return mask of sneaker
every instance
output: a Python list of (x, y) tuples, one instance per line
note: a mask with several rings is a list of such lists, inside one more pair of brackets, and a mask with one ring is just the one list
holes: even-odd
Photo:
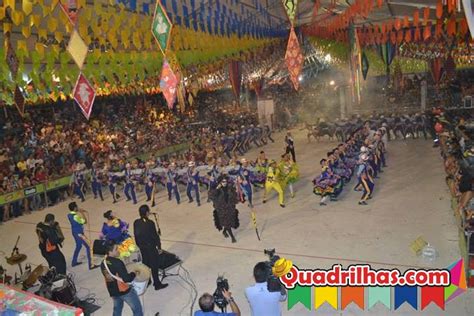
[(291, 198), (294, 198), (295, 196), (295, 194), (293, 192), (291, 195)]
[(320, 202), (319, 205), (322, 206), (326, 206), (327, 204), (323, 202)]
[(262, 202), (264, 205), (266, 202), (265, 198)]
[(98, 266), (100, 265), (91, 265), (93, 266), (89, 267), (89, 270), (93, 270), (100, 267)]
[(358, 204), (361, 205), (368, 205), (367, 202), (363, 201), (359, 201)]
[(285, 208), (285, 204), (280, 204), (280, 207)]
[(193, 203), (193, 200), (189, 200), (188, 203)]
[(78, 262), (76, 263), (72, 263), (72, 267), (75, 267), (82, 264), (82, 262)]

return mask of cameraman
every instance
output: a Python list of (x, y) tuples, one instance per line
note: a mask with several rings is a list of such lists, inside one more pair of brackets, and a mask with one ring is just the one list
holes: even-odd
[(251, 309), (251, 315), (256, 316), (264, 315), (267, 316), (278, 316), (282, 315), (280, 303), (287, 299), (286, 290), (282, 285), (280, 292), (269, 292), (267, 286), (268, 271), (266, 262), (258, 262), (254, 268), (254, 276), (256, 283), (254, 286), (249, 287), (244, 291), (249, 302)]
[(232, 297), (230, 292), (224, 289), (223, 288), (222, 293), (224, 297), (230, 305), (232, 312), (230, 313), (225, 313), (215, 312), (214, 309), (215, 304), (214, 303), (214, 298), (210, 293), (205, 293), (200, 297), (199, 301), (199, 305), (201, 310), (195, 312), (194, 316), (213, 316), (217, 315), (226, 316), (241, 316), (240, 310)]

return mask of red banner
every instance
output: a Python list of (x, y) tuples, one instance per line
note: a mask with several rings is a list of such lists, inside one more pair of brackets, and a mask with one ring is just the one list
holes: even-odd
[(74, 99), (80, 108), (87, 120), (89, 120), (96, 94), (94, 89), (85, 76), (81, 73), (80, 73), (77, 80), (73, 93)]
[(288, 68), (289, 74), (295, 90), (299, 90), (299, 76), (301, 73), (304, 61), (304, 58), (301, 52), (300, 46), (295, 32), (293, 27), (291, 29), (287, 49), (285, 57), (285, 61)]
[(229, 78), (232, 86), (233, 92), (238, 102), (240, 99), (241, 84), (242, 78), (241, 63), (238, 61), (230, 61), (229, 68)]
[(432, 302), (433, 302), (437, 305), (443, 310), (445, 309), (444, 287), (436, 287), (424, 286), (426, 287), (421, 287), (421, 310), (423, 310)]
[(178, 79), (177, 77), (171, 68), (167, 60), (164, 60), (162, 71), (160, 79), (160, 88), (167, 102), (169, 109), (173, 109), (176, 98)]

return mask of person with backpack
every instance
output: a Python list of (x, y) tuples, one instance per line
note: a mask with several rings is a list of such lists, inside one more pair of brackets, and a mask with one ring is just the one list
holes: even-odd
[(58, 274), (66, 275), (66, 261), (64, 256), (60, 249), (64, 240), (64, 237), (58, 223), (56, 222), (53, 214), (47, 214), (43, 222), (38, 223), (36, 227), (36, 232), (38, 236), (39, 242), (39, 248), (43, 257), (46, 259), (50, 268), (54, 267)]

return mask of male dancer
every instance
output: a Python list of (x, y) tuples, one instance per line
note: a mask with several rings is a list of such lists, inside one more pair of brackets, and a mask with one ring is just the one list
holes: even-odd
[(92, 265), (90, 242), (87, 238), (84, 233), (84, 226), (87, 222), (87, 211), (78, 208), (77, 204), (74, 201), (69, 204), (69, 214), (67, 215), (69, 222), (70, 220), (72, 234), (76, 244), (72, 260), (72, 266), (74, 267), (82, 263), (77, 261), (79, 253), (83, 245), (86, 250), (86, 254), (88, 262), (89, 270), (99, 267), (93, 264)]
[(103, 202), (104, 200), (102, 192), (102, 182), (100, 178), (100, 172), (98, 168), (97, 167), (97, 162), (93, 162), (91, 172), (92, 181), (91, 185), (92, 187), (92, 191), (94, 195), (94, 199), (97, 199), (98, 194), (100, 198)]
[(187, 176), (187, 188), (186, 190), (189, 201), (189, 204), (193, 202), (192, 192), (194, 189), (197, 205), (199, 208), (200, 204), (200, 196), (198, 183), (199, 179), (199, 172), (196, 168), (195, 166), (195, 162), (191, 161), (190, 161), (188, 165)]

